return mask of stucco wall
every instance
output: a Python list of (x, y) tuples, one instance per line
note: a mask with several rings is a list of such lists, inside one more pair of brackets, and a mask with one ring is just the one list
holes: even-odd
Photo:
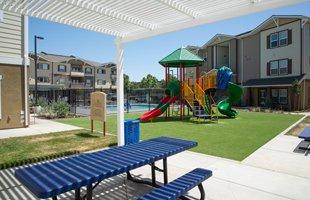
[[(267, 76), (267, 63), (272, 60), (285, 59), (285, 58), (292, 59), (292, 74), (284, 75), (287, 76), (293, 76), (300, 75), (300, 60), (301, 50), (300, 43), (301, 45), (300, 28), (300, 21), (296, 21), (291, 23), (270, 29), (260, 32), (260, 50), (261, 54), (260, 69), (260, 77), (263, 78), (270, 78), (279, 77), (277, 76)], [(275, 48), (271, 49), (267, 49), (267, 36), (272, 33), (284, 30), (286, 30), (287, 29), (291, 29), (292, 31), (292, 44), (282, 47)]]
[(243, 82), (244, 82), (250, 79), (255, 79), (260, 78), (260, 47), (259, 49), (260, 41), (260, 36), (261, 35), (257, 34), (256, 35), (252, 35), (248, 37), (243, 38), (241, 44), (243, 48), (243, 49), (239, 57), (243, 60), (241, 62), (243, 70)]
[(23, 90), (24, 86), (23, 77), (23, 70), (22, 66), (4, 65), (0, 64), (0, 73), (3, 77), (1, 84), (2, 116), (0, 120), (0, 129), (14, 128), (19, 127), (23, 127), (24, 125), (22, 112), (24, 112), (24, 94)]
[(304, 26), (302, 30), (303, 43), (302, 45), (303, 53), (302, 51), (303, 63), (303, 68), (302, 73), (305, 73), (307, 77), (305, 78), (310, 79), (310, 22), (307, 22)]

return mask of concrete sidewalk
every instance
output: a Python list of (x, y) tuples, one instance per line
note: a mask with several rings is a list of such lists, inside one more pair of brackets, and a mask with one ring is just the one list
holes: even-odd
[(26, 128), (22, 128), (10, 129), (0, 130), (0, 139), (12, 137), (19, 137), (33, 135), (43, 134), (55, 132), (65, 131), (76, 130), (81, 129), (81, 127), (78, 127), (61, 123), (55, 122), (56, 121), (42, 119), (36, 118), (35, 123)]
[[(239, 162), (193, 152), (187, 151), (168, 158), (168, 172), (170, 181), (186, 173), (195, 168), (200, 167), (213, 170), (213, 176), (203, 183), (206, 193), (207, 199), (220, 200), (277, 200), (308, 200), (310, 195), (310, 179), (275, 171), (252, 166)], [(126, 180), (125, 175), (121, 175), (104, 181), (94, 191), (94, 199), (113, 199), (117, 200), (124, 199), (135, 199), (152, 189), (142, 184), (137, 184)], [(36, 199), (31, 193), (14, 178), (14, 169), (9, 169), (0, 171), (0, 199), (9, 199), (13, 200), (26, 199)], [(144, 166), (131, 172), (138, 178), (150, 179), (151, 175), (150, 166)], [(195, 188), (189, 192), (188, 196), (194, 199), (200, 199), (199, 189)], [(74, 192), (69, 192), (60, 196), (60, 199), (74, 199)], [(157, 172), (157, 180), (162, 183), (163, 179), (161, 173)], [(162, 166), (162, 161), (155, 164), (160, 167)], [(85, 192), (85, 188), (81, 191)]]

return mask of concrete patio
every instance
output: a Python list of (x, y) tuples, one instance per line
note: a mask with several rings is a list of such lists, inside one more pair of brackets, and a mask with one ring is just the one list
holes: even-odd
[[(247, 199), (268, 200), (275, 199), (282, 200), (289, 199), (304, 200), (309, 199), (310, 191), (306, 188), (310, 188), (310, 157), (302, 154), (292, 152), (300, 140), (296, 137), (281, 134), (275, 138), (241, 162), (206, 155), (188, 151), (178, 154), (168, 159), (169, 180), (172, 180), (195, 168), (201, 167), (213, 170), (213, 177), (204, 182), (207, 199), (221, 200), (224, 199), (240, 200)], [(102, 182), (94, 191), (95, 195), (95, 199), (135, 199), (152, 189), (147, 186), (133, 183), (125, 179), (125, 175), (121, 175)], [(13, 176), (14, 168), (0, 171), (0, 199), (10, 199), (14, 200), (25, 199), (36, 199), (32, 194), (23, 187)], [(133, 171), (134, 175), (140, 178), (151, 178), (150, 166), (146, 166)], [(194, 189), (187, 194), (194, 199), (199, 199), (199, 193), (198, 189)], [(61, 196), (61, 199), (74, 199), (74, 192), (69, 192)], [(163, 178), (158, 172), (158, 181), (162, 182)], [(157, 163), (159, 167), (163, 163)]]
[(81, 129), (81, 127), (71, 126), (73, 125), (68, 125), (50, 120), (43, 119), (37, 118), (35, 120), (35, 124), (32, 117), (30, 126), (26, 128), (22, 128), (8, 129), (0, 130), (0, 139), (12, 137), (19, 137), (32, 135), (36, 135), (50, 133), (64, 131), (76, 130)]

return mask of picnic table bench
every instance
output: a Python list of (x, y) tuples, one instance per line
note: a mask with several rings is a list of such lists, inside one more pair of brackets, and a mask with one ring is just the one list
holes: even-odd
[[(143, 141), (139, 143), (102, 150), (95, 152), (82, 154), (62, 159), (17, 169), (15, 173), (16, 178), (32, 192), (37, 198), (50, 198), (57, 199), (57, 196), (68, 191), (75, 190), (75, 199), (81, 199), (80, 193), (81, 187), (86, 186), (87, 190), (85, 198), (88, 200), (92, 199), (92, 191), (103, 180), (123, 173), (127, 173), (127, 179), (134, 181), (149, 184), (155, 187), (159, 187), (156, 183), (156, 171), (161, 171), (164, 175), (164, 184), (168, 183), (167, 159), (168, 157), (197, 146), (197, 142), (165, 137), (160, 137)], [(146, 165), (151, 165), (152, 177), (152, 181), (150, 182), (134, 179), (131, 175), (129, 171)], [(163, 159), (163, 169), (156, 168), (155, 162)]]
[(303, 131), (297, 136), (300, 138), (305, 140), (299, 145), (299, 149), (306, 150), (310, 150), (309, 145), (310, 147), (310, 127), (305, 127)]

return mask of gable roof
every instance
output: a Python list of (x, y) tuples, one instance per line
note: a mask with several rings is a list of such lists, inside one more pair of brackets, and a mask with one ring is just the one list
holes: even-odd
[(254, 29), (243, 34), (235, 35), (239, 38), (247, 37), (247, 36), (255, 34), (268, 28), (271, 28), (296, 21), (297, 20), (302, 20), (309, 21), (310, 19), (308, 16), (300, 15), (273, 15), (267, 19), (260, 24), (255, 28)]
[(232, 35), (222, 34), (216, 34), (216, 35), (212, 37), (209, 41), (202, 46), (203, 48), (210, 45), (221, 43), (227, 41), (228, 41), (235, 38), (236, 37)]
[(204, 63), (203, 59), (196, 55), (192, 53), (188, 50), (185, 48), (179, 48), (158, 62), (165, 67), (166, 65), (170, 67), (180, 67), (180, 65), (184, 65), (184, 67), (195, 67), (200, 66)]

